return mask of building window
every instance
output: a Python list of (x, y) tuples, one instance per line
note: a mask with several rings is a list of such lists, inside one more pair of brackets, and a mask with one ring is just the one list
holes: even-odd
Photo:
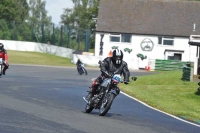
[(158, 39), (158, 44), (162, 45), (166, 45), (173, 46), (174, 44), (174, 38), (172, 37), (165, 37), (159, 36)]
[(167, 60), (174, 60), (174, 56), (168, 56)]
[(112, 36), (111, 38), (110, 36), (110, 41), (113, 42), (120, 42), (120, 37), (116, 37)]
[(118, 34), (113, 34), (111, 35), (110, 36), (110, 42), (120, 42), (120, 36), (122, 35)]
[(131, 36), (133, 35), (129, 34), (110, 34), (110, 42), (120, 42), (127, 43), (131, 43)]
[(121, 42), (131, 43), (131, 34), (121, 34)]

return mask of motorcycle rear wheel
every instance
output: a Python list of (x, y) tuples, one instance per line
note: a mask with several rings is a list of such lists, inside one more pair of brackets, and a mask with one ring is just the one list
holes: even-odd
[(4, 65), (0, 64), (0, 76), (2, 76), (3, 70), (3, 66)]
[(106, 114), (110, 108), (115, 97), (115, 95), (111, 93), (109, 93), (106, 98), (107, 99), (103, 99), (105, 100), (103, 101), (101, 106), (99, 110), (99, 115), (102, 116), (106, 115)]

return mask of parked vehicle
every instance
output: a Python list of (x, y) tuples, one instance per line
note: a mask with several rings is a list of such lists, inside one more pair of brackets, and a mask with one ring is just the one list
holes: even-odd
[[(119, 94), (120, 90), (118, 86), (117, 86), (120, 82), (124, 82), (119, 74), (114, 74), (108, 78), (105, 78), (101, 84), (99, 86), (97, 90), (95, 95), (87, 101), (84, 96), (83, 98), (86, 102), (85, 112), (88, 113), (89, 113), (94, 109), (98, 109), (99, 111), (99, 115), (102, 116), (106, 115), (106, 114), (109, 110), (112, 104), (115, 97)], [(135, 82), (137, 78), (136, 77), (132, 77), (132, 78)]]
[(79, 66), (78, 64), (78, 73), (81, 75), (85, 73), (86, 76), (88, 74), (84, 64), (82, 62)]

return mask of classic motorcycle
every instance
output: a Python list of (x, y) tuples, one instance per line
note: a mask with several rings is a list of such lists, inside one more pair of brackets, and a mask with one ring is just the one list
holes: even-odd
[(78, 72), (81, 76), (84, 72), (85, 74), (86, 76), (88, 74), (86, 68), (85, 70), (85, 66), (82, 62), (79, 66), (78, 64)]
[[(96, 91), (95, 95), (87, 101), (85, 97), (83, 97), (83, 98), (86, 103), (85, 111), (86, 113), (90, 113), (93, 109), (99, 109), (99, 115), (102, 116), (106, 115), (106, 114), (109, 110), (112, 104), (115, 97), (119, 94), (120, 90), (117, 85), (121, 82), (124, 82), (119, 74), (114, 74), (109, 77), (104, 79), (102, 83), (101, 83)], [(137, 79), (137, 77), (132, 77), (132, 80), (136, 81)], [(93, 80), (95, 80), (94, 78)]]
[(0, 58), (0, 76), (2, 76), (3, 72), (3, 60), (4, 59)]

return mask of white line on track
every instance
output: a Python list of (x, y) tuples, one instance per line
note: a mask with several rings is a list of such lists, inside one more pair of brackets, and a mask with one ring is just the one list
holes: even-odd
[(195, 126), (200, 127), (200, 125), (187, 121), (175, 116), (170, 114), (157, 109), (152, 107), (145, 103), (127, 94), (121, 91), (120, 93), (121, 93), (126, 96), (144, 105), (145, 106), (146, 106), (152, 109), (165, 114), (179, 120), (184, 122)]

